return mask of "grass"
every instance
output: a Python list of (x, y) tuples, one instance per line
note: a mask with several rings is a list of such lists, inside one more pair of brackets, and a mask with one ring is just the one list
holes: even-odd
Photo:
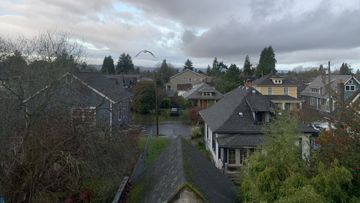
[(139, 202), (139, 201), (141, 197), (139, 197), (139, 195), (144, 189), (144, 183), (142, 182), (137, 183), (133, 188), (132, 188), (130, 193), (129, 196), (128, 202), (132, 203), (135, 202)]
[[(165, 149), (169, 142), (169, 139), (164, 137), (158, 137), (152, 136), (149, 141), (149, 145), (147, 150), (147, 154), (145, 157), (144, 163), (145, 167), (146, 167), (151, 164), (164, 149)], [(140, 150), (144, 150), (146, 144), (147, 138), (146, 136), (141, 136), (139, 140), (138, 146)]]

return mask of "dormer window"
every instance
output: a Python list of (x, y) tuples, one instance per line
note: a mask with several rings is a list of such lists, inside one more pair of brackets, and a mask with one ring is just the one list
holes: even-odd
[(314, 93), (319, 93), (319, 89), (315, 88), (311, 88), (311, 92)]
[(202, 95), (205, 96), (213, 96), (214, 93), (212, 92), (203, 92)]
[(282, 79), (272, 79), (273, 83), (276, 84), (282, 84)]

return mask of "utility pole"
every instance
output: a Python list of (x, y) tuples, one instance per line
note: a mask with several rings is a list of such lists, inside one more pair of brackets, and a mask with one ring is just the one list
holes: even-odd
[(155, 90), (155, 105), (156, 121), (156, 136), (159, 136), (159, 120), (158, 116), (159, 118), (158, 111), (158, 100), (157, 85), (157, 81), (155, 76), (154, 86)]
[(329, 109), (330, 113), (332, 113), (332, 98), (331, 93), (332, 95), (331, 86), (331, 75), (330, 64), (330, 60), (328, 63), (328, 89)]

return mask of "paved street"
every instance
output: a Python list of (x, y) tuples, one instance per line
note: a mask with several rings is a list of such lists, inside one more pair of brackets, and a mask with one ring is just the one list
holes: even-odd
[[(165, 123), (160, 123), (159, 126), (159, 133), (160, 135), (164, 135), (170, 138), (174, 138), (178, 135), (180, 135), (187, 139), (190, 139), (191, 135), (191, 130), (189, 126), (185, 125), (180, 122), (167, 122)], [(146, 133), (150, 133), (154, 135), (156, 134), (156, 125), (152, 125), (146, 128)]]

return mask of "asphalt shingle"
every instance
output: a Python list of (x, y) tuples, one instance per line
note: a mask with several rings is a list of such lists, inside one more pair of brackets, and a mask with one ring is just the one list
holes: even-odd
[(232, 182), (223, 174), (191, 145), (183, 139), (179, 137), (170, 142), (171, 143), (147, 169), (134, 181), (134, 187), (138, 187), (141, 186), (141, 190), (137, 195), (137, 202), (167, 202), (185, 186), (189, 186), (195, 189), (206, 202), (212, 202), (216, 203), (220, 202), (224, 203), (237, 202), (237, 197)]

